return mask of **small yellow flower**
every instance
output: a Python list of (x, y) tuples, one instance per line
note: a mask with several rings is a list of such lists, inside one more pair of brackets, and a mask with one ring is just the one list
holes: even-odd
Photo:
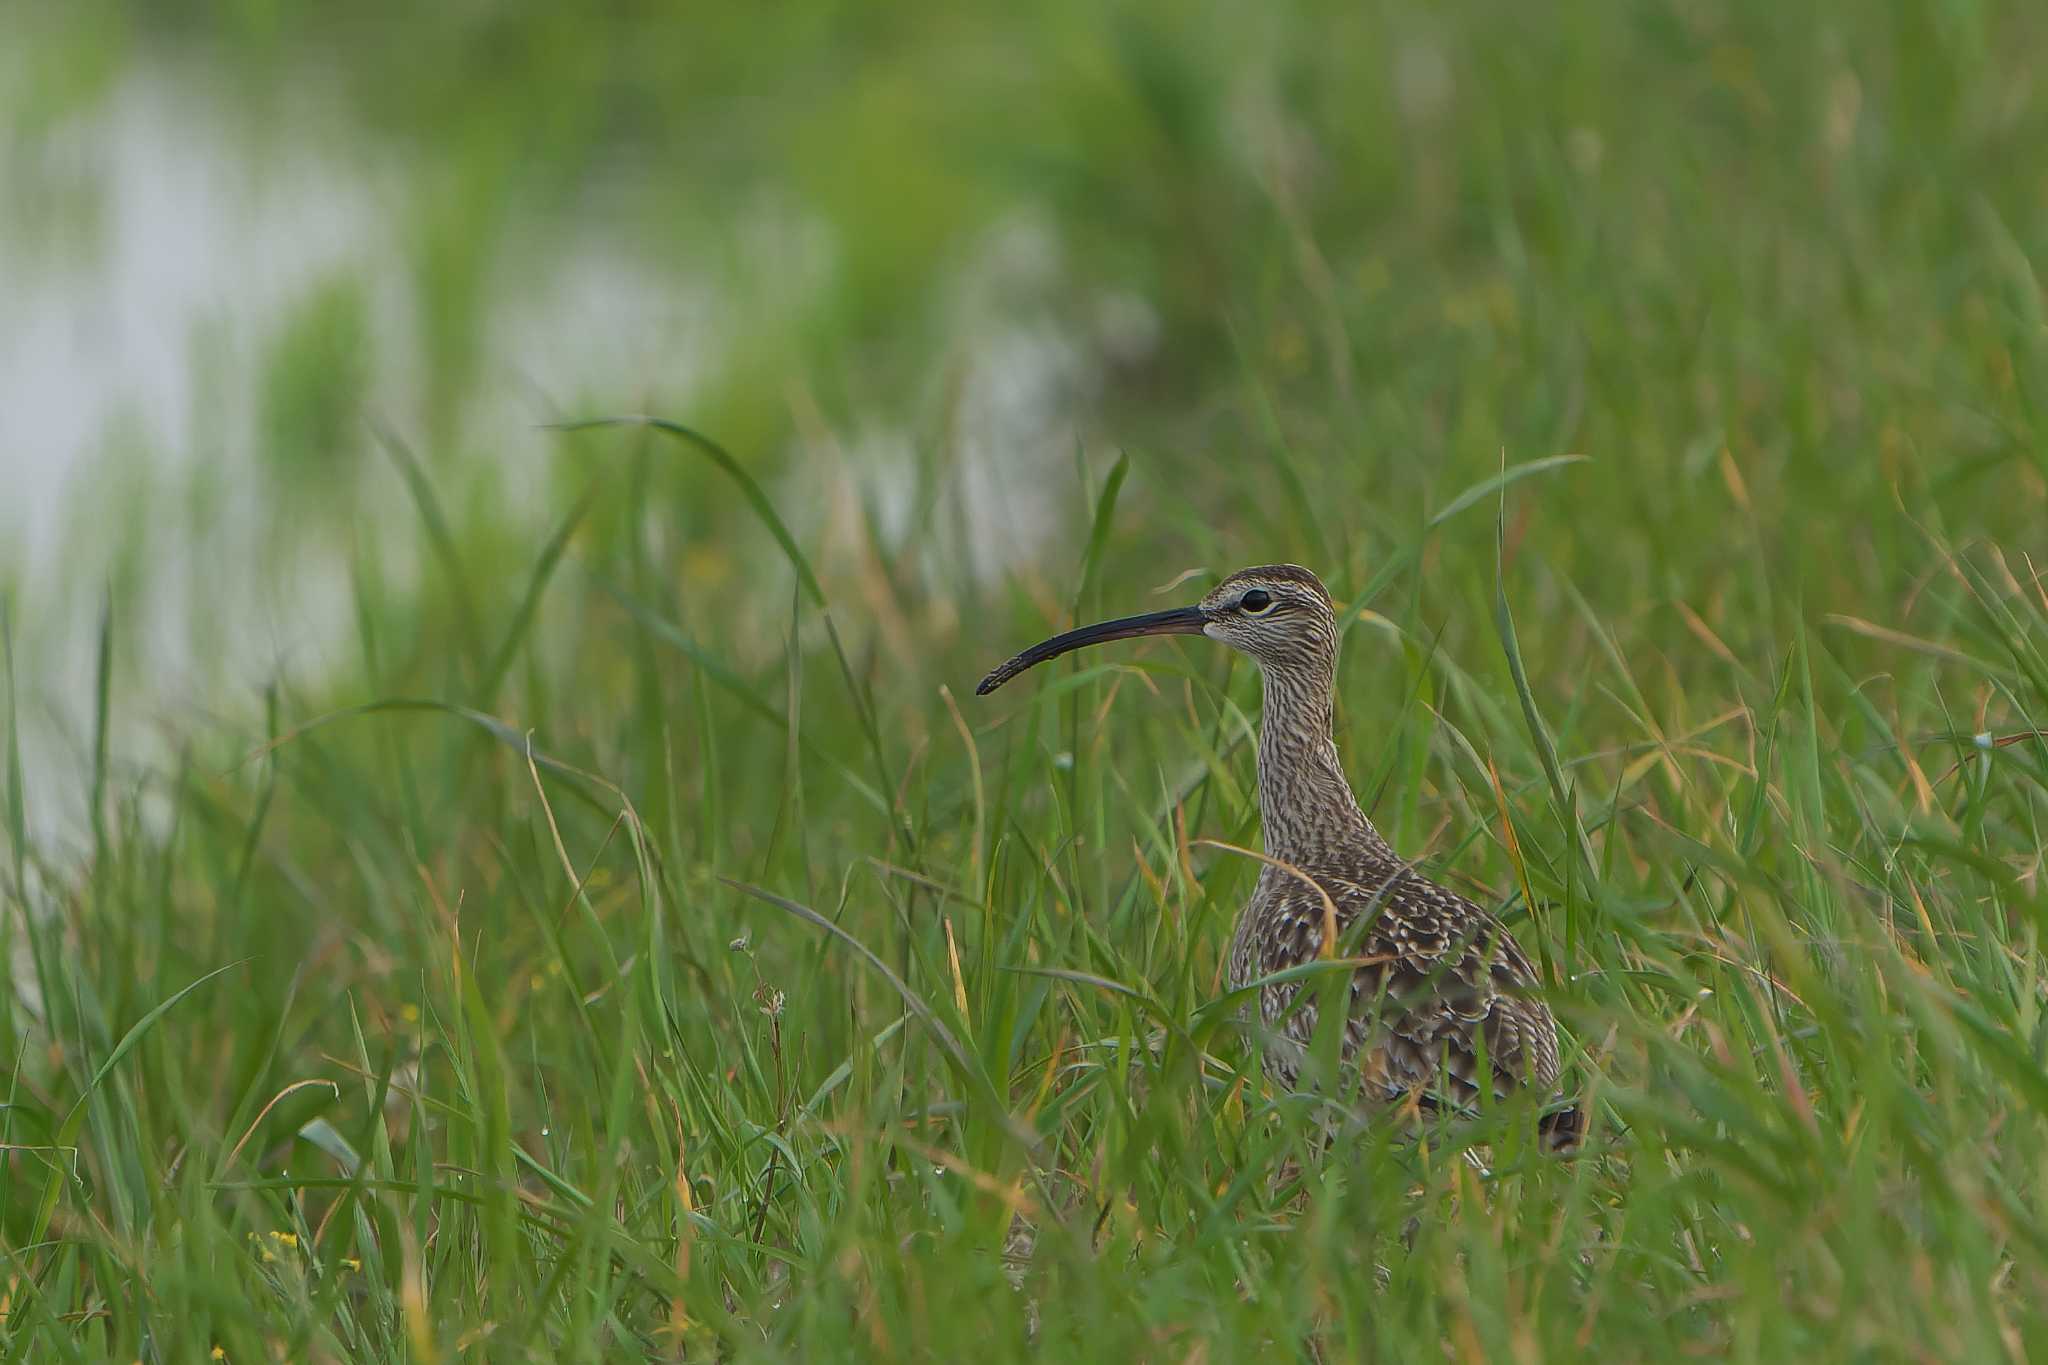
[(294, 1248), (299, 1244), (296, 1234), (283, 1231), (272, 1231), (269, 1235), (283, 1246)]
[(414, 1004), (407, 1002), (401, 1006), (399, 1011), (400, 1017), (408, 1023), (417, 1023), (420, 1017), (420, 1012)]
[(210, 1358), (214, 1360), (226, 1360), (225, 1349), (217, 1345), (212, 1348), (210, 1354)]
[(351, 1271), (359, 1272), (362, 1267), (362, 1263), (360, 1259), (351, 1257), (346, 1257), (340, 1259), (340, 1264), (345, 1268)]

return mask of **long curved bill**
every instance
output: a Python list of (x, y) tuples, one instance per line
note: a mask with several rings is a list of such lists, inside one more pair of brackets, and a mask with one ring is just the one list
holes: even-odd
[(1119, 619), (1079, 628), (1048, 639), (1027, 649), (991, 671), (976, 688), (976, 695), (986, 695), (1031, 667), (1082, 647), (1110, 641), (1160, 634), (1202, 634), (1206, 621), (1199, 607), (1191, 606)]

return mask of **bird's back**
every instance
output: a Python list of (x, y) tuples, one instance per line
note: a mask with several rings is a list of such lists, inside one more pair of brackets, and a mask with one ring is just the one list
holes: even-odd
[[(1284, 866), (1267, 865), (1240, 919), (1230, 965), (1233, 988), (1321, 956), (1328, 925), (1334, 919), (1339, 951), (1358, 962), (1351, 978), (1344, 1042), (1345, 1058), (1360, 1069), (1360, 1083), (1368, 1095), (1391, 1100), (1416, 1091), (1462, 1105), (1476, 1098), (1483, 1083), (1496, 1097), (1531, 1084), (1547, 1094), (1556, 1084), (1559, 1066), (1554, 1020), (1538, 997), (1536, 971), (1512, 936), (1487, 910), (1423, 877), (1381, 845), (1321, 851)], [(1267, 986), (1260, 993), (1260, 1018), (1271, 1034), (1270, 1062), (1291, 1087), (1316, 1028), (1320, 984), (1313, 976)]]

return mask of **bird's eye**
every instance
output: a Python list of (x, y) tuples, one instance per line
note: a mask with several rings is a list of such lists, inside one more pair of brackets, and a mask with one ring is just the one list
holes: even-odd
[(1262, 589), (1253, 589), (1245, 593), (1238, 604), (1241, 610), (1248, 614), (1257, 615), (1266, 613), (1274, 606), (1274, 600), (1270, 594)]

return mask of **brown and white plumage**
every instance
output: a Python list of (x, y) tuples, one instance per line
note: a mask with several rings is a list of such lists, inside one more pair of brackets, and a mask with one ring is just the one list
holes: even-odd
[[(1351, 977), (1343, 1050), (1367, 1097), (1389, 1101), (1411, 1096), (1462, 1108), (1484, 1091), (1499, 1097), (1530, 1086), (1548, 1096), (1556, 1090), (1559, 1068), (1555, 1023), (1537, 992), (1537, 973), (1515, 940), (1488, 910), (1426, 879), (1393, 851), (1365, 816), (1345, 778), (1331, 734), (1338, 635), (1332, 600), (1314, 573), (1294, 565), (1268, 565), (1243, 570), (1226, 578), (1196, 606), (1086, 627), (1043, 642), (992, 671), (976, 691), (985, 694), (1034, 664), (1090, 643), (1150, 634), (1205, 634), (1247, 653), (1261, 668), (1265, 697), (1258, 746), (1258, 789), (1268, 861), (1237, 921), (1228, 967), (1234, 989), (1322, 956), (1330, 927), (1345, 954), (1359, 962)], [(1317, 1022), (1318, 982), (1299, 978), (1262, 987), (1258, 1013), (1267, 1030), (1269, 1065), (1289, 1087), (1297, 1083)], [(1546, 1116), (1543, 1129), (1552, 1146), (1569, 1146), (1579, 1134), (1576, 1110)]]

